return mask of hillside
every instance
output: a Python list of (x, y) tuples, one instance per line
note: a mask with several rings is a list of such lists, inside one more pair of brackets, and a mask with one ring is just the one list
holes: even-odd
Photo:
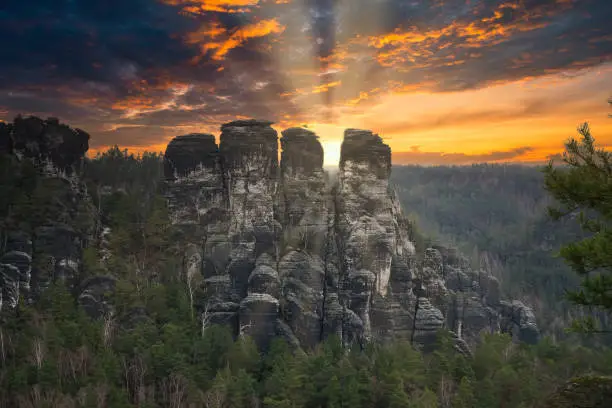
[(442, 166), (432, 167), (410, 166), (395, 166), (390, 179), (396, 188), (402, 205), (427, 237), (457, 247), (470, 256), (473, 263), (487, 269), (502, 282), (502, 289), (507, 295), (523, 300), (534, 307), (538, 321), (543, 330), (552, 335), (564, 335), (563, 331), (571, 317), (579, 312), (563, 301), (564, 289), (574, 289), (579, 282), (578, 278), (556, 255), (560, 246), (581, 236), (582, 232), (577, 224), (570, 219), (558, 222), (552, 221), (545, 210), (551, 201), (543, 186), (543, 175), (538, 167), (515, 165), (499, 165), (484, 164), (469, 166)]

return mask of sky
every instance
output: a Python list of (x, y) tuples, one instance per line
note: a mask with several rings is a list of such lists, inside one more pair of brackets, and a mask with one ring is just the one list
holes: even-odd
[(612, 0), (106, 0), (3, 0), (0, 12), (0, 120), (11, 121), (17, 114), (53, 117), (90, 133), (91, 154), (116, 144), (134, 151), (163, 151), (171, 137), (192, 132), (220, 134), (220, 124), (238, 119), (251, 118), (271, 120), (278, 131), (293, 126), (306, 126), (318, 134), (325, 149), (325, 165), (337, 164), (344, 128), (367, 128), (379, 134), (392, 147), (394, 164), (467, 164), (481, 162), (540, 163), (563, 150), (563, 142), (574, 135), (578, 126), (587, 120), (599, 145), (612, 147), (612, 108), (607, 102), (612, 95)]

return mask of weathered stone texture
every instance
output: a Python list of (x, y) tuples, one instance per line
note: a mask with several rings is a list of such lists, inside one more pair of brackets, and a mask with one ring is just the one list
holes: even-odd
[(419, 263), (410, 232), (411, 224), (403, 214), (397, 195), (390, 189), (391, 151), (379, 136), (365, 130), (349, 129), (345, 132), (337, 181), (332, 182), (323, 168), (323, 150), (317, 136), (307, 129), (291, 128), (282, 132), (280, 166), (278, 160), (278, 138), (268, 121), (235, 121), (223, 126), (218, 149), (211, 135), (189, 135), (176, 138), (169, 144), (166, 154), (167, 193), (174, 223), (185, 230), (185, 238), (189, 243), (192, 275), (200, 259), (206, 298), (202, 309), (203, 323), (218, 322), (231, 325), (236, 334), (250, 334), (262, 348), (277, 334), (296, 346), (312, 347), (330, 335), (338, 335), (347, 346), (402, 337), (427, 347), (433, 345), (439, 329), (453, 330), (457, 350), (468, 353), (468, 344), (478, 341), (481, 331), (505, 330), (518, 340), (535, 341), (538, 337), (532, 311), (526, 305), (502, 300), (498, 280), (483, 271), (472, 271), (466, 259), (453, 251), (442, 247), (427, 249)]

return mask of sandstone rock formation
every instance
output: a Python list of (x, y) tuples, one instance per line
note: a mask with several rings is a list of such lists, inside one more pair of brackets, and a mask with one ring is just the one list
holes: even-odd
[(32, 200), (13, 210), (16, 219), (7, 219), (0, 231), (2, 242), (0, 249), (0, 308), (15, 308), (21, 295), (27, 301), (31, 301), (53, 281), (58, 280), (74, 283), (80, 266), (83, 231), (76, 231), (75, 226), (87, 227), (79, 219), (92, 220), (90, 214), (85, 214), (89, 209), (89, 199), (84, 185), (80, 182), (78, 174), (84, 155), (88, 148), (89, 135), (82, 130), (70, 128), (53, 118), (43, 120), (36, 117), (17, 117), (13, 123), (0, 125), (0, 153), (14, 161), (17, 172), (14, 177), (25, 177), (31, 185)]
[[(293, 128), (282, 131), (280, 162), (278, 134), (267, 121), (235, 121), (222, 126), (219, 146), (211, 134), (190, 134), (172, 139), (164, 156), (165, 193), (172, 223), (179, 232), (183, 255), (183, 275), (193, 307), (200, 313), (203, 331), (211, 324), (228, 324), (236, 335), (250, 335), (264, 349), (272, 338), (279, 335), (296, 347), (312, 347), (332, 334), (340, 337), (346, 346), (403, 338), (427, 348), (434, 343), (438, 329), (452, 330), (458, 349), (466, 353), (483, 331), (504, 331), (521, 341), (536, 342), (539, 335), (533, 312), (521, 302), (502, 299), (499, 281), (486, 272), (472, 270), (467, 260), (455, 251), (440, 246), (418, 254), (411, 239), (412, 225), (403, 214), (398, 198), (390, 186), (391, 150), (379, 136), (365, 130), (349, 129), (345, 132), (338, 175), (333, 180), (323, 168), (323, 150), (317, 136), (307, 129)], [(78, 301), (91, 316), (111, 315), (114, 311), (108, 296), (115, 288), (116, 276), (93, 276), (79, 282), (83, 249), (91, 239), (97, 215), (79, 175), (89, 136), (84, 132), (59, 123), (56, 119), (18, 118), (11, 124), (0, 123), (0, 154), (11, 159), (22, 176), (33, 177), (34, 200), (26, 208), (16, 209), (13, 219), (2, 224), (0, 255), (0, 308), (13, 309), (21, 296), (29, 303), (53, 282), (63, 281), (76, 293)], [(145, 312), (136, 308), (124, 319), (127, 327), (148, 319)], [(98, 225), (100, 251), (105, 258), (108, 229)]]
[(484, 331), (507, 331), (517, 339), (532, 342), (537, 340), (538, 332), (531, 310), (521, 303), (501, 300), (498, 280), (484, 272), (471, 270), (467, 261), (452, 251), (442, 248), (429, 248), (420, 262), (410, 237), (411, 225), (404, 215), (396, 195), (390, 187), (391, 151), (379, 136), (365, 130), (349, 129), (345, 132), (337, 181), (332, 181), (323, 169), (323, 150), (317, 136), (307, 129), (291, 128), (282, 132), (280, 166), (278, 162), (278, 136), (269, 121), (233, 121), (223, 126), (218, 147), (213, 135), (194, 134), (177, 137), (169, 143), (165, 156), (166, 194), (174, 225), (182, 231), (185, 251), (185, 276), (201, 312), (203, 328), (212, 323), (229, 324), (237, 335), (250, 334), (262, 348), (275, 336), (282, 336), (295, 345), (310, 347), (331, 335), (337, 335), (348, 345), (401, 337), (426, 346), (433, 344), (438, 329), (445, 328), (454, 331), (458, 349), (464, 350)]

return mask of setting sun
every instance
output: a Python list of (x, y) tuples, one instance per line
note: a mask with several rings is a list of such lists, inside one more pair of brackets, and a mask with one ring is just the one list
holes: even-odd
[(339, 164), (341, 153), (341, 141), (331, 141), (323, 142), (322, 144), (324, 151), (324, 167), (337, 167)]
[(320, 137), (320, 141), (324, 150), (324, 167), (337, 167), (339, 164), (341, 153), (341, 145), (345, 129), (351, 126), (344, 126), (329, 124), (314, 123), (308, 125), (308, 129), (316, 133)]

